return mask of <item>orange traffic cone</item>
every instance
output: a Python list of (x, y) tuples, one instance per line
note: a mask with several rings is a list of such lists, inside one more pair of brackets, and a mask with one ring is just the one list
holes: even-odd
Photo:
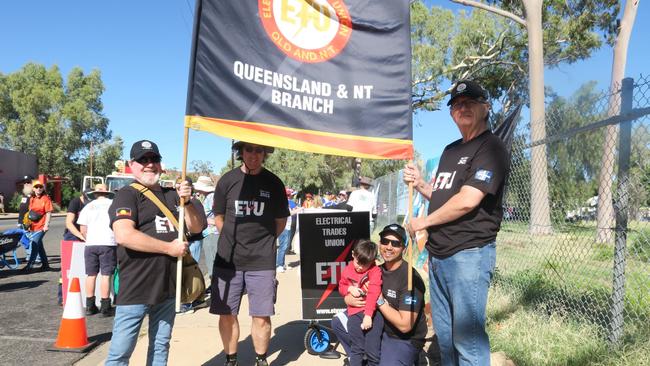
[(72, 280), (66, 301), (57, 339), (54, 345), (47, 350), (52, 351), (60, 351), (85, 353), (96, 344), (97, 341), (89, 342), (87, 338), (87, 334), (84, 309), (82, 303), (79, 278), (74, 277)]

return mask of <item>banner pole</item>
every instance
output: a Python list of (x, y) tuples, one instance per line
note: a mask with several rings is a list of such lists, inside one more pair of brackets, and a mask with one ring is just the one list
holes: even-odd
[[(177, 313), (180, 312), (181, 300), (182, 269), (183, 265), (183, 254), (177, 258), (176, 281), (175, 309)], [(186, 177), (188, 144), (189, 136), (189, 128), (185, 126), (184, 133), (183, 158), (182, 162), (181, 181), (185, 181)], [(184, 216), (185, 212), (184, 202), (180, 201), (179, 211), (178, 240), (182, 242), (185, 240), (184, 234), (185, 218)]]
[[(408, 187), (408, 205), (407, 216), (410, 223), (412, 217), (413, 205), (413, 182), (409, 182)], [(413, 266), (413, 245), (416, 245), (415, 236), (409, 233), (411, 243), (408, 246), (407, 251), (408, 263), (409, 267)], [(413, 269), (409, 268), (408, 273), (408, 283), (407, 290), (410, 291), (412, 290), (412, 279), (413, 275), (412, 273)]]

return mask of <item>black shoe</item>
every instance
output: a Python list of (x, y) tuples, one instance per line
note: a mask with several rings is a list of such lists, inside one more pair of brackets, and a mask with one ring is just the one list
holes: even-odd
[(86, 306), (86, 316), (91, 316), (96, 314), (99, 313), (99, 309), (97, 307), (94, 302), (89, 305)]
[(341, 356), (341, 354), (330, 346), (327, 350), (319, 354), (320, 359), (321, 358), (328, 359), (339, 359)]
[(225, 364), (223, 365), (226, 366), (239, 366), (238, 362), (236, 361), (238, 360), (227, 360)]
[(33, 269), (31, 268), (33, 267), (24, 266), (26, 267), (21, 268), (20, 271), (22, 273), (31, 273)]
[(291, 255), (295, 255), (296, 253), (292, 250), (288, 250), (286, 253), (286, 254)]
[(268, 361), (265, 359), (260, 359), (256, 358), (256, 361), (255, 366), (269, 366)]
[(101, 299), (101, 307), (99, 311), (100, 312), (102, 317), (110, 317), (114, 315), (114, 310), (111, 306), (111, 302), (110, 298), (106, 298), (108, 299)]

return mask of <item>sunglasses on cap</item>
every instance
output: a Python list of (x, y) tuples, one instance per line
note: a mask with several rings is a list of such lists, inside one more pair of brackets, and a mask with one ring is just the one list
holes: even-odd
[(156, 164), (161, 162), (161, 157), (159, 156), (144, 156), (134, 160), (141, 165), (145, 165), (151, 163), (152, 163)]
[(256, 152), (254, 153), (260, 154), (265, 152), (264, 148), (257, 146), (259, 147), (255, 147), (248, 145), (247, 144), (244, 148), (244, 151), (251, 153)]
[(401, 241), (399, 240), (387, 239), (389, 238), (382, 237), (380, 240), (380, 244), (383, 245), (390, 245), (395, 248), (399, 248), (403, 246)]

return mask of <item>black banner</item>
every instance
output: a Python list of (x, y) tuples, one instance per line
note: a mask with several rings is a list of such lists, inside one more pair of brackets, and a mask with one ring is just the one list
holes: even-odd
[(357, 0), (243, 0), (237, 1), (199, 0), (197, 4), (185, 126), (223, 136), (260, 144), (310, 152), (378, 159), (410, 159), (412, 155), (410, 26), (408, 0), (373, 1)]
[(369, 238), (369, 217), (367, 212), (325, 212), (321, 213), (305, 213), (299, 215), (299, 226), (302, 302), (302, 309), (303, 319), (330, 319), (337, 313), (346, 309), (346, 305), (338, 292), (338, 283), (343, 269), (351, 258), (351, 248), (357, 240)]

